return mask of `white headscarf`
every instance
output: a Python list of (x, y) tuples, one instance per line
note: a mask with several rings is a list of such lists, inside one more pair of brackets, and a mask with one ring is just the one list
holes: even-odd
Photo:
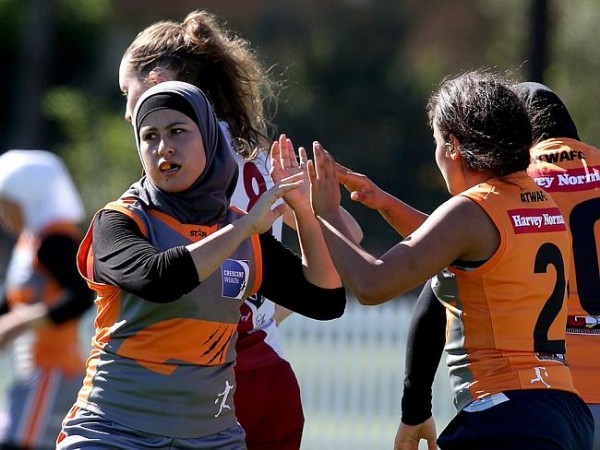
[(0, 156), (0, 196), (17, 204), (21, 207), (24, 218), (25, 229), (36, 234), (51, 223), (61, 221), (81, 222), (85, 216), (85, 211), (80, 196), (68, 171), (62, 160), (56, 155), (48, 151), (40, 150), (9, 150)]

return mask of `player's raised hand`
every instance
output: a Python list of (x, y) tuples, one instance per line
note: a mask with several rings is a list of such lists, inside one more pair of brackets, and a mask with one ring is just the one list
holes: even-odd
[(278, 183), (262, 194), (252, 208), (244, 218), (244, 220), (248, 220), (252, 225), (253, 232), (259, 234), (268, 231), (275, 220), (287, 211), (287, 205), (283, 203), (276, 204), (278, 200), (290, 192), (301, 187), (302, 184), (306, 184), (304, 180), (293, 181), (294, 176), (286, 182), (282, 182)]
[(300, 149), (300, 159), (296, 153), (292, 141), (285, 134), (281, 134), (278, 140), (273, 142), (270, 154), (270, 159), (271, 166), (270, 173), (271, 177), (275, 183), (279, 182), (283, 179), (301, 172), (305, 169), (306, 161), (306, 152), (302, 152), (303, 149)]
[(354, 171), (338, 163), (336, 166), (338, 179), (350, 194), (351, 199), (361, 203), (369, 208), (377, 210), (382, 208), (385, 198), (384, 191), (379, 187), (365, 175)]
[(336, 162), (329, 152), (324, 149), (318, 141), (313, 142), (313, 152), (314, 160), (309, 161), (307, 165), (307, 169), (310, 182), (311, 198), (311, 204), (314, 212), (318, 215), (322, 215), (339, 208), (341, 199), (340, 189), (336, 169)]
[[(304, 148), (300, 146), (297, 156), (292, 141), (285, 134), (281, 134), (278, 141), (273, 142), (271, 149), (271, 167), (270, 174), (274, 182), (286, 182), (290, 180), (296, 181), (300, 179), (306, 178), (306, 168), (307, 156)], [(300, 207), (307, 207), (310, 203), (310, 194), (308, 182), (304, 185), (285, 194), (283, 198), (294, 210)]]

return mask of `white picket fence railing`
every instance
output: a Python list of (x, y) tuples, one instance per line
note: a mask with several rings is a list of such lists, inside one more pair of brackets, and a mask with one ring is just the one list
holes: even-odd
[[(286, 358), (291, 362), (300, 383), (306, 421), (302, 450), (390, 450), (399, 424), (407, 330), (415, 298), (401, 298), (383, 305), (367, 307), (350, 300), (344, 316), (332, 322), (319, 322), (293, 314), (280, 325)], [(438, 370), (434, 387), (434, 413), (439, 433), (455, 413), (444, 360)], [(423, 442), (420, 448), (427, 448)]]
[[(306, 421), (302, 450), (391, 450), (400, 417), (400, 405), (402, 390), (406, 336), (414, 299), (406, 298), (373, 307), (364, 307), (353, 300), (349, 302), (345, 314), (339, 319), (329, 322), (320, 322), (293, 314), (280, 325), (286, 358), (291, 362), (300, 383)], [(434, 413), (439, 432), (454, 414), (446, 371), (443, 361), (438, 371), (434, 388)], [(5, 351), (0, 356), (0, 412), (3, 406), (6, 384), (10, 381), (12, 373), (8, 356)], [(86, 331), (82, 333), (82, 344), (87, 351), (89, 344), (88, 329), (91, 325), (91, 315), (83, 322)], [(426, 448), (423, 442), (420, 448)]]

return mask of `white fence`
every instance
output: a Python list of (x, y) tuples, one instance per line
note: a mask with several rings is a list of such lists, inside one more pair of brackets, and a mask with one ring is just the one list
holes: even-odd
[[(351, 300), (343, 317), (331, 322), (320, 322), (293, 315), (284, 321), (280, 328), (287, 358), (292, 364), (300, 383), (306, 419), (302, 450), (390, 450), (393, 446), (393, 441), (400, 418), (400, 407), (404, 369), (404, 352), (409, 321), (414, 299), (399, 299), (390, 303), (374, 307), (365, 307)], [(439, 433), (454, 414), (446, 371), (443, 362), (437, 374), (434, 390), (434, 413)], [(4, 389), (12, 375), (7, 353), (0, 353), (0, 411), (4, 405)], [(82, 339), (86, 352), (89, 347), (89, 333), (83, 332)], [(90, 326), (91, 316), (84, 323), (86, 329)], [(420, 448), (426, 448), (423, 442)]]
[[(332, 322), (319, 322), (294, 315), (285, 320), (280, 327), (287, 359), (291, 362), (300, 383), (306, 419), (302, 450), (389, 450), (393, 448), (393, 442), (400, 419), (400, 409), (404, 371), (404, 360), (407, 331), (414, 299), (399, 299), (388, 304), (372, 307), (363, 306), (354, 301), (349, 302), (344, 316)], [(440, 432), (454, 414), (446, 369), (442, 360), (434, 387), (434, 415)], [(427, 448), (423, 442), (420, 448)]]

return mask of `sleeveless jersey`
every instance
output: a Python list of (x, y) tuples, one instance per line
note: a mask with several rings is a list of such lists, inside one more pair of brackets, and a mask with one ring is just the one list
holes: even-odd
[[(48, 226), (38, 235), (22, 232), (15, 244), (7, 270), (5, 285), (5, 293), (11, 308), (21, 304), (45, 303), (49, 307), (62, 299), (63, 289), (39, 261), (37, 255), (43, 236), (60, 233), (67, 235), (78, 241), (81, 233), (75, 224), (62, 222)], [(78, 321), (74, 319), (60, 324), (51, 324), (23, 334), (13, 342), (15, 361), (14, 369), (16, 378), (26, 378), (38, 368), (48, 369), (59, 368), (69, 377), (80, 375), (83, 364), (83, 359), (80, 353), (78, 335)]]
[[(257, 234), (246, 240), (216, 271), (193, 290), (176, 301), (162, 304), (144, 300), (115, 286), (94, 282), (93, 275), (94, 260), (91, 246), (93, 230), (91, 225), (78, 252), (78, 266), (91, 288), (96, 291), (97, 315), (95, 321), (96, 333), (92, 341), (92, 351), (87, 363), (87, 374), (75, 405), (137, 430), (178, 438), (196, 438), (219, 432), (237, 425), (233, 403), (235, 342), (240, 306), (244, 299), (256, 292), (262, 280), (262, 265), (259, 240)], [(239, 213), (230, 209), (223, 223), (210, 227), (182, 224), (164, 213), (146, 209), (134, 199), (122, 199), (107, 205), (106, 209), (121, 211), (135, 221), (146, 238), (160, 251), (198, 241), (237, 218)]]
[[(238, 328), (238, 338), (236, 342), (236, 370), (246, 370), (266, 366), (281, 360), (284, 356), (279, 329), (276, 324), (274, 303), (260, 294), (256, 294), (248, 298), (240, 308), (240, 318)], [(230, 204), (248, 212), (264, 192), (274, 185), (269, 173), (268, 156), (265, 152), (259, 153), (254, 159), (250, 160), (244, 158), (231, 147), (235, 159), (238, 164), (239, 174), (237, 184)], [(282, 219), (278, 218), (274, 223), (271, 230), (276, 239), (281, 240), (282, 230)], [(231, 142), (231, 138), (226, 122), (219, 122), (227, 138)]]
[(523, 172), (477, 185), (461, 194), (476, 202), (489, 216), (499, 230), (500, 244), (494, 255), (482, 265), (470, 270), (462, 270), (454, 265), (433, 280), (432, 288), (447, 309), (447, 327), (446, 350), (451, 383), (455, 394), (455, 405), (460, 410), (472, 401), (482, 399), (507, 390), (534, 389), (556, 389), (575, 392), (570, 372), (565, 360), (566, 276), (571, 257), (570, 240), (562, 215), (555, 202)]
[(569, 285), (567, 335), (567, 354), (575, 385), (584, 400), (588, 403), (600, 403), (600, 386), (598, 380), (600, 372), (600, 176), (600, 149), (591, 146), (573, 139), (562, 138), (545, 140), (531, 149), (532, 161), (528, 171), (538, 185), (550, 193), (562, 211), (572, 235), (573, 243), (573, 263), (569, 267)]

